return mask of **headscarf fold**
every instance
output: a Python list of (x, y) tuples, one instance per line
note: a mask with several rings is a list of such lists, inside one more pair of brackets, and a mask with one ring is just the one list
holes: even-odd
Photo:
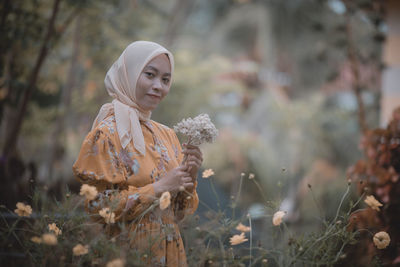
[(174, 62), (172, 54), (166, 49), (157, 43), (145, 41), (138, 41), (130, 44), (123, 52), (116, 62), (115, 62), (108, 71), (105, 78), (105, 84), (108, 94), (114, 98), (112, 102), (104, 104), (101, 108), (92, 126), (92, 130), (103, 120), (113, 112), (115, 113), (117, 131), (122, 147), (125, 148), (132, 139), (135, 147), (142, 155), (145, 155), (145, 144), (142, 130), (140, 124), (140, 120), (146, 121), (150, 119), (151, 115), (151, 111), (146, 111), (140, 108), (136, 100), (136, 87), (137, 81), (144, 67), (155, 57), (162, 54), (167, 54), (171, 67), (171, 76), (174, 68)]

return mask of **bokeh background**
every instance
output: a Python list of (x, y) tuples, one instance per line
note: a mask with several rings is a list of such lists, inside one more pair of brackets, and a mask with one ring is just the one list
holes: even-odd
[[(127, 45), (136, 40), (155, 41), (167, 47), (175, 56), (175, 69), (171, 91), (151, 117), (155, 120), (171, 127), (183, 119), (203, 113), (208, 113), (219, 130), (219, 137), (214, 144), (202, 146), (204, 157), (204, 169), (212, 168), (215, 174), (212, 178), (223, 207), (227, 207), (232, 195), (237, 195), (241, 173), (254, 174), (266, 197), (275, 207), (288, 212), (286, 220), (300, 232), (317, 227), (316, 215), (322, 211), (327, 218), (333, 218), (348, 181), (347, 169), (364, 156), (359, 144), (363, 133), (370, 129), (386, 126), (395, 107), (400, 105), (400, 5), (398, 1), (353, 0), (139, 0), (85, 1), (67, 0), (2, 0), (0, 7), (0, 90), (1, 202), (12, 209), (17, 201), (29, 201), (34, 187), (43, 189), (55, 199), (65, 194), (67, 187), (78, 193), (79, 185), (74, 179), (71, 167), (101, 105), (111, 101), (104, 87), (105, 73)], [(252, 182), (244, 178), (239, 207), (244, 214), (249, 213), (258, 221), (256, 226), (261, 233), (263, 228), (264, 200)], [(200, 177), (198, 191), (201, 199), (215, 208), (216, 199), (207, 183)], [(205, 210), (200, 205), (198, 215)]]

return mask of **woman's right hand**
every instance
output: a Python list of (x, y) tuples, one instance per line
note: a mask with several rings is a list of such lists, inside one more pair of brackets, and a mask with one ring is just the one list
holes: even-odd
[(194, 186), (194, 184), (190, 175), (187, 171), (188, 166), (184, 165), (175, 168), (170, 171), (162, 178), (158, 181), (153, 184), (156, 196), (159, 196), (164, 192), (168, 191), (173, 194), (179, 191), (181, 186), (182, 186), (187, 190), (191, 190)]

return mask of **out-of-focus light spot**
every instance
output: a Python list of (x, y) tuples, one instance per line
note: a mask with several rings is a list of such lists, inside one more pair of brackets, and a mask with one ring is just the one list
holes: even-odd
[(248, 212), (251, 217), (251, 218), (256, 219), (263, 218), (261, 217), (265, 216), (265, 209), (263, 205), (259, 203), (255, 203), (251, 205)]
[(338, 14), (342, 14), (345, 13), (346, 9), (346, 8), (342, 1), (338, 0), (330, 0), (329, 2), (328, 0), (328, 5), (334, 12)]
[(386, 23), (381, 23), (379, 26), (379, 30), (383, 33), (387, 33), (388, 31), (388, 27)]

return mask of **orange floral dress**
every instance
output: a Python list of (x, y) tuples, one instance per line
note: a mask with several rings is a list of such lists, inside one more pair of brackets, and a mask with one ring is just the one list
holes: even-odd
[[(168, 171), (178, 166), (182, 162), (183, 156), (178, 138), (173, 130), (155, 121), (140, 122), (146, 145), (146, 156), (140, 155), (131, 142), (124, 150), (121, 145), (116, 128), (115, 116), (113, 114), (105, 119), (87, 135), (83, 143), (77, 160), (73, 166), (74, 174), (81, 183), (96, 186), (99, 193), (95, 199), (86, 202), (86, 210), (100, 220), (99, 211), (104, 208), (108, 208), (115, 213), (115, 221), (114, 228), (120, 222), (124, 222), (128, 226), (131, 245), (136, 253), (140, 251), (142, 255), (147, 254), (146, 263), (152, 266), (187, 266), (185, 250), (177, 223), (179, 218), (186, 214), (194, 213), (198, 205), (198, 197), (195, 189), (189, 194), (185, 192), (181, 192), (171, 198), (171, 204), (166, 210), (161, 210), (157, 204), (157, 198), (154, 191), (153, 183), (164, 177)], [(132, 204), (130, 209), (126, 208), (128, 202)]]

